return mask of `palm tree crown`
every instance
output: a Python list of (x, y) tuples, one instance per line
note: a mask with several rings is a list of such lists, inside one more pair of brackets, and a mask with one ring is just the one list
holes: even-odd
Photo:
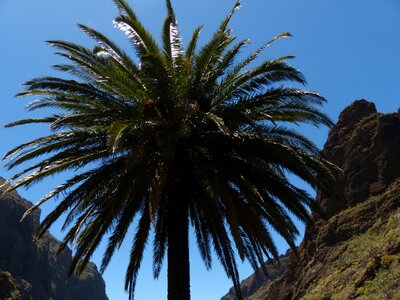
[(34, 95), (40, 98), (29, 105), (29, 109), (55, 108), (58, 113), (43, 118), (19, 120), (5, 127), (36, 123), (49, 123), (52, 133), (20, 145), (5, 155), (9, 169), (35, 159), (35, 163), (11, 178), (11, 189), (30, 185), (55, 174), (68, 170), (76, 172), (69, 179), (46, 195), (26, 213), (28, 214), (50, 198), (60, 198), (58, 205), (43, 221), (39, 230), (39, 237), (62, 215), (66, 213), (64, 247), (69, 243), (76, 243), (76, 251), (70, 271), (81, 272), (104, 236), (109, 237), (101, 266), (101, 272), (107, 267), (114, 252), (120, 246), (132, 224), (136, 225), (126, 275), (126, 288), (132, 298), (145, 246), (153, 229), (154, 277), (158, 276), (166, 253), (168, 258), (169, 299), (189, 299), (188, 227), (193, 226), (198, 247), (207, 268), (211, 267), (211, 251), (215, 252), (241, 299), (235, 249), (242, 260), (247, 259), (254, 268), (261, 267), (265, 258), (277, 257), (278, 253), (271, 235), (271, 229), (279, 233), (292, 248), (298, 232), (292, 220), (292, 215), (304, 222), (310, 222), (310, 208), (317, 208), (310, 194), (288, 182), (287, 174), (293, 174), (324, 192), (331, 192), (332, 166), (322, 157), (313, 143), (285, 124), (311, 123), (315, 125), (331, 125), (329, 118), (317, 108), (326, 100), (319, 93), (281, 85), (285, 80), (305, 84), (304, 75), (287, 63), (291, 56), (265, 61), (255, 67), (248, 67), (269, 44), (290, 34), (282, 33), (239, 62), (237, 56), (248, 40), (237, 41), (227, 26), (239, 3), (239, 0), (208, 42), (198, 50), (197, 44), (201, 27), (196, 29), (185, 50), (170, 1), (166, 1), (168, 14), (163, 27), (161, 46), (146, 30), (125, 0), (114, 0), (120, 13), (113, 23), (126, 34), (135, 51), (134, 59), (101, 33), (87, 26), (79, 25), (80, 29), (96, 41), (94, 49), (59, 40), (49, 42), (70, 63), (53, 66), (58, 70), (72, 74), (77, 80), (43, 77), (26, 82), (26, 90), (18, 96)]

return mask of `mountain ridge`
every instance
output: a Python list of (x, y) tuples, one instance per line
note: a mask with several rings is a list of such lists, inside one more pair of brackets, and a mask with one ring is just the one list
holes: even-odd
[[(89, 263), (86, 269), (79, 277), (75, 276), (67, 277), (69, 266), (72, 259), (72, 252), (68, 247), (60, 255), (55, 255), (60, 242), (47, 231), (42, 238), (37, 240), (34, 235), (40, 223), (40, 209), (36, 210), (22, 221), (20, 219), (27, 209), (31, 207), (32, 203), (22, 198), (15, 191), (4, 193), (1, 189), (0, 196), (0, 299), (17, 300), (36, 300), (40, 299), (57, 300), (108, 300), (105, 290), (105, 284), (94, 263)], [(4, 179), (0, 177), (0, 186), (4, 183)]]
[[(312, 215), (315, 222), (307, 227), (303, 241), (298, 248), (299, 256), (291, 255), (287, 260), (287, 266), (278, 279), (260, 284), (259, 288), (245, 295), (245, 299), (253, 300), (270, 299), (288, 300), (301, 299), (309, 300), (332, 299), (400, 299), (400, 150), (400, 113), (379, 114), (373, 103), (365, 100), (357, 100), (342, 111), (337, 122), (331, 129), (323, 151), (325, 157), (343, 169), (343, 175), (338, 177), (334, 188), (340, 201), (334, 201), (318, 192), (316, 200), (326, 213), (327, 221), (322, 220), (318, 215)], [(237, 298), (229, 294), (232, 298), (221, 298), (224, 300)], [(245, 282), (251, 281), (252, 275)]]

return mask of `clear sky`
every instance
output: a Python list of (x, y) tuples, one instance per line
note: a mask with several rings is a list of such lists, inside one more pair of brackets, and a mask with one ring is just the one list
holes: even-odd
[[(286, 55), (295, 55), (296, 59), (291, 63), (303, 72), (308, 80), (308, 88), (321, 93), (329, 100), (324, 109), (335, 121), (341, 110), (353, 101), (362, 98), (375, 102), (380, 112), (395, 112), (400, 106), (400, 0), (394, 0), (270, 0), (264, 1), (244, 0), (231, 25), (238, 38), (250, 38), (253, 42), (245, 49), (249, 52), (282, 31), (290, 31), (295, 38), (279, 41), (265, 51), (260, 60)], [(52, 54), (53, 50), (45, 45), (44, 40), (61, 39), (91, 45), (91, 41), (78, 31), (75, 24), (79, 22), (94, 27), (129, 49), (124, 35), (112, 27), (112, 19), (117, 15), (111, 0), (0, 0), (0, 124), (35, 115), (27, 112), (24, 107), (30, 99), (13, 99), (14, 95), (22, 90), (22, 83), (37, 76), (55, 74), (50, 68), (50, 64), (61, 63), (61, 58)], [(178, 19), (184, 42), (189, 39), (194, 28), (203, 23), (202, 41), (207, 40), (220, 21), (232, 7), (234, 0), (208, 0), (198, 1), (172, 0)], [(206, 271), (192, 240), (191, 247), (191, 291), (193, 300), (218, 299), (227, 292), (231, 284), (216, 259), (210, 272)], [(151, 253), (147, 251), (140, 274), (135, 299), (144, 300), (166, 299), (166, 264), (158, 281), (152, 281)], [(122, 246), (104, 275), (110, 300), (128, 299), (123, 287), (128, 247), (127, 243)], [(165, 6), (163, 0), (130, 0), (131, 4), (148, 29), (158, 38), (165, 15)], [(28, 127), (0, 131), (0, 156), (12, 147), (31, 139), (35, 136), (47, 133), (47, 127)], [(63, 177), (59, 176), (26, 190), (19, 191), (23, 196), (33, 202), (37, 201), (41, 196), (62, 181)], [(315, 129), (307, 127), (299, 127), (301, 131), (322, 147), (329, 131), (325, 128)], [(253, 270), (245, 263), (240, 267), (242, 279), (247, 277)], [(63, 236), (57, 225), (50, 231), (60, 240)], [(46, 214), (55, 205), (53, 201), (44, 206), (42, 214)], [(9, 174), (0, 164), (0, 176), (8, 178)], [(98, 264), (102, 253), (101, 249), (92, 257)], [(278, 240), (281, 252), (288, 248)]]

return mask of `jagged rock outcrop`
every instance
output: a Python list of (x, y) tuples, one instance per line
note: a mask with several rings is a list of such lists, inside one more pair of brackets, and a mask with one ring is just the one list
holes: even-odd
[[(40, 210), (37, 210), (31, 215), (20, 222), (21, 216), (33, 204), (23, 199), (15, 192), (4, 194), (0, 190), (0, 291), (7, 295), (7, 285), (9, 288), (8, 293), (15, 298), (0, 295), (0, 299), (9, 299), (36, 300), (40, 299), (49, 300), (108, 300), (105, 291), (105, 284), (95, 265), (90, 263), (84, 273), (79, 277), (74, 276), (68, 279), (67, 274), (72, 257), (72, 252), (68, 248), (57, 256), (56, 252), (60, 242), (47, 232), (40, 241), (33, 238), (40, 221)], [(4, 183), (4, 179), (0, 179), (0, 185)]]
[(377, 113), (374, 104), (364, 100), (358, 100), (344, 110), (340, 115), (338, 122), (331, 130), (324, 149), (324, 155), (333, 162), (343, 169), (343, 176), (339, 177), (335, 186), (339, 201), (333, 201), (319, 193), (316, 200), (327, 213), (328, 220), (324, 221), (315, 215), (315, 223), (307, 228), (304, 240), (298, 248), (299, 257), (289, 256), (286, 269), (281, 277), (271, 283), (265, 284), (246, 298), (251, 300), (272, 299), (292, 300), (296, 299), (344, 299), (400, 299), (400, 113), (383, 114)]
[(371, 195), (381, 194), (396, 178), (400, 177), (400, 120), (399, 113), (381, 114), (377, 112), (374, 104), (365, 100), (357, 100), (340, 114), (338, 122), (331, 130), (323, 150), (325, 157), (343, 169), (345, 175), (337, 179), (336, 190), (341, 200), (337, 203), (333, 203), (320, 194), (317, 200), (327, 214), (331, 216), (366, 199)]

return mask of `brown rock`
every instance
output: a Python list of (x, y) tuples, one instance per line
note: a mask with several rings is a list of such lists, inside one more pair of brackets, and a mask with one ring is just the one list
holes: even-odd
[(322, 195), (318, 195), (317, 201), (328, 215), (332, 216), (344, 209), (367, 199), (369, 195), (376, 195), (382, 193), (396, 178), (400, 177), (400, 114), (396, 113), (384, 115), (376, 112), (375, 105), (365, 100), (357, 100), (340, 114), (338, 122), (331, 130), (323, 151), (325, 157), (343, 169), (344, 175), (337, 180), (336, 191), (342, 200), (334, 203)]
[[(330, 131), (328, 139), (323, 150), (325, 157), (343, 169), (343, 175), (337, 178), (335, 189), (340, 201), (333, 201), (317, 192), (317, 201), (327, 214), (328, 220), (324, 221), (315, 215), (315, 223), (307, 227), (305, 237), (298, 249), (299, 256), (288, 257), (287, 268), (279, 279), (262, 286), (250, 296), (248, 300), (275, 299), (283, 300), (312, 299), (348, 299), (353, 299), (365, 291), (364, 283), (374, 281), (376, 276), (383, 272), (379, 263), (382, 256), (389, 254), (400, 260), (400, 232), (399, 227), (392, 229), (390, 223), (400, 224), (400, 113), (384, 114), (377, 113), (374, 103), (359, 99), (345, 109), (340, 115), (337, 123)], [(400, 295), (400, 286), (395, 288), (383, 290), (377, 299), (399, 299)], [(387, 284), (393, 287), (399, 281), (394, 275), (387, 275)], [(400, 263), (396, 260), (396, 268), (400, 270)]]

